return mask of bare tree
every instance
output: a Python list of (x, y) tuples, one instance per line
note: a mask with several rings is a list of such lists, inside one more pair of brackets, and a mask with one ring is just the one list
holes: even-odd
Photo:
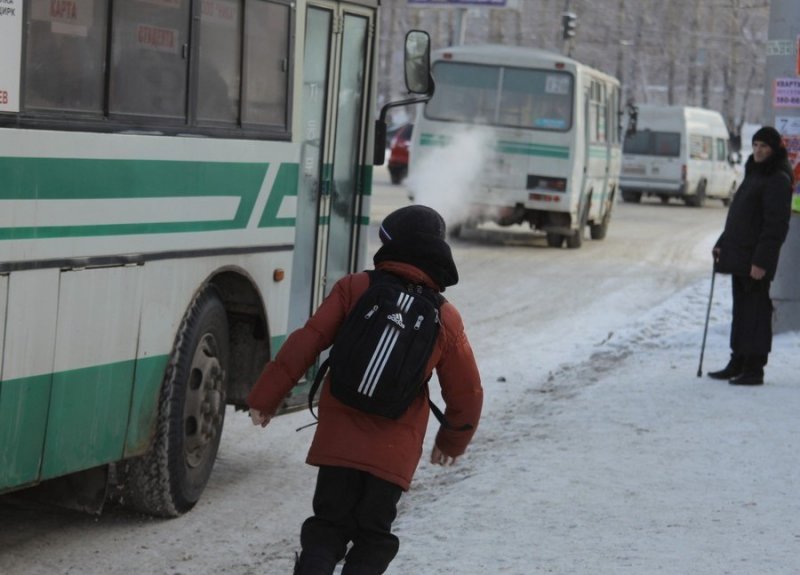
[[(566, 9), (577, 14), (577, 32), (571, 47), (572, 57), (616, 76), (623, 82), (623, 94), (642, 102), (700, 105), (721, 111), (733, 129), (745, 121), (759, 121), (763, 100), (756, 94), (763, 82), (769, 3), (765, 0), (519, 0), (516, 9), (471, 8), (465, 32), (465, 43), (470, 44), (493, 42), (530, 46), (563, 53), (565, 45), (562, 35), (561, 14)], [(455, 43), (455, 10), (441, 8), (420, 8), (408, 4), (406, 0), (382, 0), (385, 14), (393, 10), (398, 21), (406, 14), (405, 24), (429, 30), (436, 49)], [(382, 28), (383, 40), (391, 29), (387, 22)]]

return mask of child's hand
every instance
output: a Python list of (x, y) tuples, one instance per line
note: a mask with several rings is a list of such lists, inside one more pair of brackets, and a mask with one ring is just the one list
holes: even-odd
[(452, 457), (445, 454), (437, 447), (439, 446), (434, 446), (431, 455), (431, 463), (444, 466), (450, 466), (456, 464), (457, 457)]
[(272, 417), (264, 414), (258, 410), (250, 408), (249, 413), (253, 425), (259, 425), (264, 428), (269, 422)]

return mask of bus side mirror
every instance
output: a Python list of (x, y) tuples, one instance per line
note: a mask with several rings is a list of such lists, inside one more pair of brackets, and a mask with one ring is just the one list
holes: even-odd
[(405, 81), (408, 91), (415, 94), (428, 94), (431, 85), (430, 76), (430, 36), (425, 32), (416, 30), (412, 30), (406, 35), (405, 48)]
[(430, 37), (427, 32), (419, 30), (412, 30), (407, 33), (405, 43), (405, 57), (404, 64), (406, 88), (413, 94), (417, 94), (417, 96), (393, 102), (389, 102), (383, 106), (375, 123), (374, 138), (374, 165), (383, 165), (385, 160), (386, 115), (390, 108), (426, 102), (434, 95), (435, 86), (430, 67)]
[(633, 102), (634, 101), (629, 101), (626, 106), (626, 110), (629, 118), (628, 127), (625, 134), (626, 137), (633, 135), (637, 132), (638, 108)]

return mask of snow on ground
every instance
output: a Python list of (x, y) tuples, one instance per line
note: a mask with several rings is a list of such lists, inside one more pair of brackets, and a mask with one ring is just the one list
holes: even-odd
[[(539, 573), (584, 574), (725, 573), (792, 574), (800, 573), (800, 466), (797, 455), (800, 442), (800, 332), (776, 336), (764, 388), (741, 388), (696, 375), (710, 284), (708, 280), (692, 285), (602, 341), (586, 342), (585, 359), (542, 373), (534, 351), (527, 357), (482, 358), (483, 373), (507, 370), (528, 374), (521, 378), (485, 381), (488, 409), (473, 446), (455, 470), (422, 465), (411, 493), (403, 500), (397, 528), (402, 548), (389, 573), (478, 574), (487, 571), (519, 575)], [(726, 362), (731, 287), (728, 278), (717, 279), (703, 370), (718, 369)]]

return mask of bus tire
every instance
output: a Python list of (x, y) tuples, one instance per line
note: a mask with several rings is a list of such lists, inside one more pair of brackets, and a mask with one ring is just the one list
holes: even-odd
[(622, 193), (622, 198), (624, 202), (633, 203), (641, 203), (642, 193), (640, 192), (634, 192), (622, 190), (621, 195)]
[(577, 229), (573, 230), (573, 234), (566, 236), (566, 244), (569, 249), (577, 249), (581, 247), (583, 243), (584, 230), (587, 225), (592, 198), (592, 194), (590, 192), (587, 197), (583, 200), (583, 204), (580, 208), (580, 214)]
[(199, 499), (206, 485), (214, 465), (224, 423), (225, 407), (225, 378), (228, 371), (229, 349), (227, 313), (214, 287), (207, 287), (198, 293), (182, 321), (171, 357), (167, 366), (159, 400), (156, 434), (149, 451), (142, 456), (129, 460), (124, 467), (123, 503), (136, 510), (159, 517), (176, 517), (190, 510)]
[(583, 228), (576, 230), (574, 230), (572, 234), (566, 237), (566, 244), (569, 249), (577, 249), (581, 247), (583, 242)]
[(547, 231), (546, 236), (547, 246), (555, 248), (561, 248), (565, 240), (565, 236), (556, 233), (548, 232)]
[(600, 224), (590, 224), (590, 236), (592, 240), (602, 240), (606, 237), (610, 219), (611, 211), (610, 207), (606, 211), (603, 216)]

